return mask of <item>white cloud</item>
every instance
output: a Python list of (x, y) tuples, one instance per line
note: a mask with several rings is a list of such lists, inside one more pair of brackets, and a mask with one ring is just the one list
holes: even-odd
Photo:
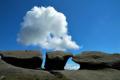
[(22, 27), (20, 33), (18, 35), (17, 41), (24, 45), (28, 46), (31, 45), (35, 46), (39, 46), (45, 49), (53, 49), (58, 50), (75, 49), (79, 49), (79, 47), (73, 40), (72, 42), (72, 38), (71, 36), (67, 34), (68, 31), (67, 27), (67, 23), (65, 15), (62, 13), (57, 11), (52, 7), (39, 7), (35, 6), (35, 7), (31, 9), (31, 10), (27, 12), (25, 18), (24, 16), (24, 21), (22, 23)]

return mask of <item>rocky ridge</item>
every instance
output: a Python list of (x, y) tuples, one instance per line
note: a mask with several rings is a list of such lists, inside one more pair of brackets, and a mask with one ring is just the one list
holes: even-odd
[[(42, 55), (40, 51), (32, 50), (20, 51), (16, 50), (18, 51), (2, 51), (0, 52), (0, 56), (2, 57), (0, 61), (0, 80), (120, 80), (120, 76), (119, 78), (120, 72), (120, 54), (116, 53), (114, 54), (110, 54), (101, 52), (93, 51), (88, 51), (78, 54), (74, 56), (71, 53), (60, 51), (47, 52), (46, 57), (47, 57), (46, 59), (45, 68), (47, 69), (41, 69), (42, 59)], [(80, 70), (64, 70), (63, 66), (64, 67), (67, 61), (71, 56), (72, 58), (72, 60), (77, 63), (80, 64)], [(22, 65), (17, 65), (20, 64)], [(23, 65), (24, 63), (24, 67)]]

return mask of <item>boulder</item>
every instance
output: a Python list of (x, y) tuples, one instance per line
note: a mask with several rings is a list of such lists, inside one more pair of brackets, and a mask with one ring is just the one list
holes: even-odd
[(67, 61), (71, 56), (72, 58), (72, 54), (67, 52), (61, 51), (54, 51), (52, 52), (48, 52), (47, 51), (46, 56), (45, 69), (48, 70), (64, 70), (64, 67)]
[(25, 51), (21, 50), (17, 50), (15, 51), (1, 51), (0, 54), (2, 60), (9, 64), (19, 67), (32, 69), (41, 68), (42, 60), (42, 56), (41, 51), (37, 50), (27, 50)]
[(119, 69), (120, 71), (120, 54), (114, 53), (115, 54), (110, 54), (101, 52), (93, 51), (88, 51), (84, 52), (75, 56), (72, 57), (72, 60), (77, 63), (80, 64), (80, 69), (101, 69), (108, 68)]

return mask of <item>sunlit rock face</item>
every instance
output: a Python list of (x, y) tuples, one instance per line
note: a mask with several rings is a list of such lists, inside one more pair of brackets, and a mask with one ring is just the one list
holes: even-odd
[(37, 50), (27, 50), (25, 51), (21, 50), (17, 51), (19, 50), (15, 51), (4, 51), (0, 52), (1, 58), (2, 60), (9, 64), (19, 67), (32, 69), (41, 68), (42, 60), (42, 56), (41, 51)]
[(93, 51), (87, 51), (85, 52), (84, 52), (75, 56), (72, 57), (72, 60), (77, 63), (80, 64), (80, 69), (102, 69), (107, 68), (120, 69), (120, 54), (109, 54), (101, 52)]
[(47, 51), (46, 56), (45, 69), (48, 70), (64, 70), (64, 67), (69, 58), (72, 57), (72, 54), (67, 52), (61, 51), (54, 51), (52, 52), (48, 52)]

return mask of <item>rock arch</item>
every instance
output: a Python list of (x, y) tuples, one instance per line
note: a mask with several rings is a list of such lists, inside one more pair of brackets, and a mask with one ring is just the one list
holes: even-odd
[(45, 69), (48, 70), (64, 70), (64, 67), (67, 61), (71, 56), (72, 58), (72, 54), (67, 52), (61, 51), (54, 51), (52, 52), (48, 52), (47, 51), (46, 56)]

